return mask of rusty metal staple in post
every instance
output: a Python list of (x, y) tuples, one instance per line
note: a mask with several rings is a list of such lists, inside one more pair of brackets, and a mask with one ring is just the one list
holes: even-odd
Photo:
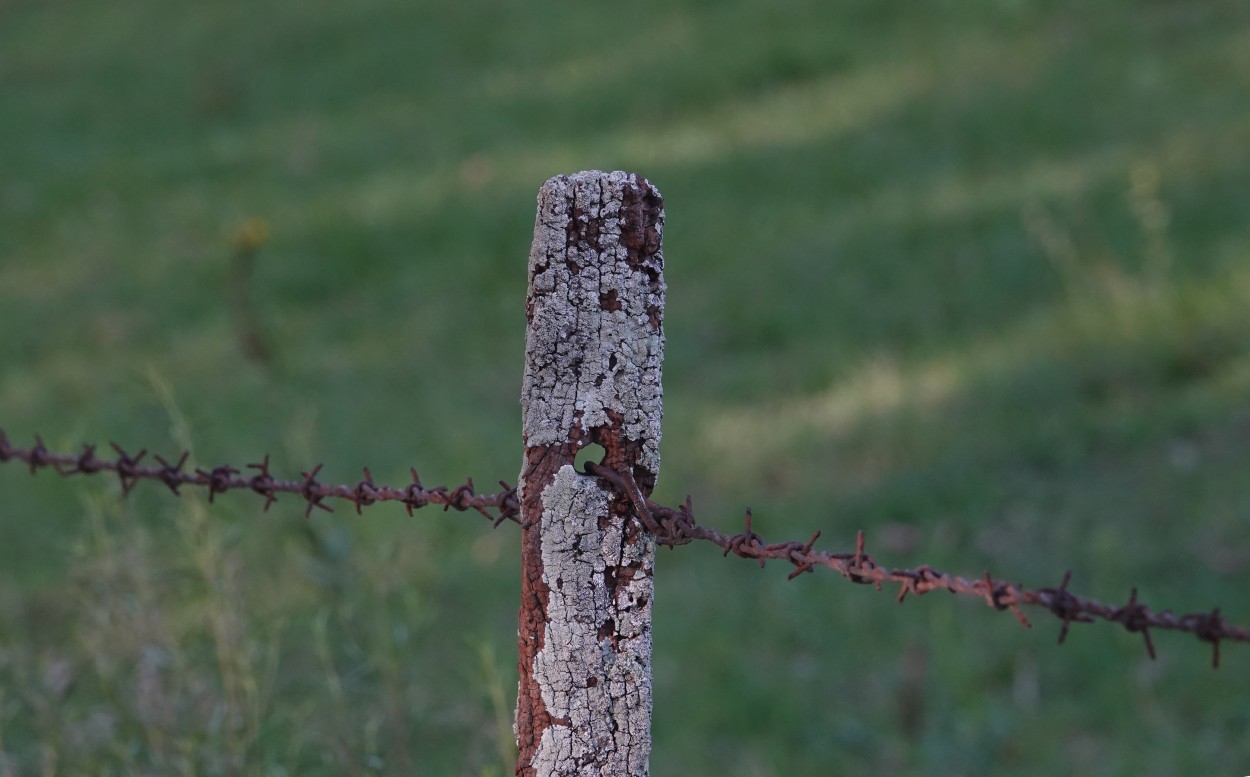
[(603, 465), (629, 474), (641, 493), (649, 493), (658, 474), (662, 405), (661, 372), (663, 354), (662, 201), (654, 187), (637, 175), (593, 171), (552, 178), (541, 188), (529, 265), (526, 356), (522, 396), (525, 455), (518, 488), (522, 521), (522, 585), (518, 635), (519, 682), (515, 724), (519, 753), (515, 774), (525, 777), (560, 775), (647, 775), (651, 739), (651, 614), (655, 540), (633, 516), (634, 502), (597, 478), (578, 473), (573, 466), (578, 449), (595, 442), (605, 450)]

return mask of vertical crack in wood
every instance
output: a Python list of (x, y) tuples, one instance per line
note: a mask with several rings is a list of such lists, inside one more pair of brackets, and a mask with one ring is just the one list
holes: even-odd
[(519, 683), (515, 727), (519, 750), (517, 775), (646, 775), (649, 768), (651, 698), (651, 615), (654, 538), (641, 528), (628, 501), (572, 467), (578, 448), (594, 442), (605, 448), (604, 465), (629, 470), (648, 495), (658, 476), (662, 400), (663, 318), (662, 199), (653, 186), (635, 174), (592, 171), (549, 179), (540, 191), (529, 273), (525, 375), (522, 394), (525, 455), (519, 483), (522, 522), (522, 598), (519, 616)]

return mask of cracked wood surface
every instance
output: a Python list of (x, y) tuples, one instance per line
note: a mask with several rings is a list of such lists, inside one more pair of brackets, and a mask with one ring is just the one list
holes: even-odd
[(519, 616), (519, 681), (515, 728), (519, 750), (517, 775), (647, 775), (651, 738), (651, 615), (654, 538), (640, 526), (629, 503), (596, 479), (574, 471), (576, 451), (593, 442), (604, 447), (604, 466), (630, 470), (643, 492), (649, 494), (658, 474), (662, 403), (661, 370), (663, 354), (662, 201), (654, 187), (635, 174), (591, 171), (549, 179), (540, 190), (533, 246), (530, 254), (525, 373), (522, 394), (525, 457), (518, 487), (522, 523), (522, 598)]

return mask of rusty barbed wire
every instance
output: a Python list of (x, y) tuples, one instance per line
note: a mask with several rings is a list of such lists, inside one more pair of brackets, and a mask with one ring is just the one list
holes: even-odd
[[(604, 480), (631, 503), (640, 523), (656, 537), (658, 543), (672, 547), (700, 540), (717, 545), (725, 554), (758, 560), (762, 568), (767, 560), (781, 560), (793, 566), (788, 580), (823, 566), (854, 583), (872, 585), (880, 591), (885, 584), (899, 585), (897, 601), (902, 602), (908, 594), (920, 595), (938, 590), (979, 598), (995, 610), (1009, 610), (1024, 627), (1032, 627), (1020, 605), (1045, 608), (1061, 621), (1059, 644), (1063, 644), (1073, 623), (1111, 622), (1141, 636), (1150, 658), (1157, 657), (1149, 629), (1187, 632), (1212, 645), (1214, 666), (1218, 669), (1221, 641), (1250, 642), (1250, 629), (1231, 625), (1216, 608), (1208, 613), (1173, 614), (1170, 610), (1156, 611), (1138, 600), (1135, 587), (1124, 605), (1108, 605), (1067, 591), (1072, 572), (1066, 572), (1060, 586), (1033, 589), (991, 577), (988, 571), (982, 577), (968, 578), (943, 572), (925, 564), (915, 568), (892, 568), (879, 565), (865, 550), (864, 531), (858, 533), (855, 552), (830, 552), (814, 548), (821, 532), (817, 531), (806, 541), (767, 542), (752, 529), (752, 511), (746, 510), (744, 531), (729, 536), (696, 521), (690, 498), (674, 509), (646, 498), (628, 473), (587, 462), (585, 472)], [(179, 496), (182, 485), (208, 488), (210, 503), (217, 494), (233, 490), (249, 490), (265, 497), (265, 511), (285, 492), (304, 500), (306, 517), (315, 509), (333, 511), (324, 501), (332, 498), (350, 502), (359, 514), (363, 507), (387, 501), (403, 503), (408, 512), (430, 505), (442, 505), (444, 510), (477, 511), (497, 526), (506, 521), (521, 524), (520, 505), (515, 488), (500, 480), (501, 492), (477, 495), (472, 478), (456, 488), (423, 486), (415, 469), (411, 470), (412, 482), (401, 487), (375, 484), (367, 467), (363, 479), (354, 485), (330, 485), (317, 480), (320, 464), (301, 474), (301, 480), (279, 480), (269, 472), (269, 457), (245, 466), (256, 474), (245, 475), (237, 468), (225, 465), (209, 469), (184, 470), (188, 453), (173, 462), (153, 454), (156, 466), (143, 464), (147, 450), (132, 455), (113, 442), (114, 457), (97, 457), (96, 446), (87, 444), (79, 455), (51, 453), (37, 434), (33, 448), (15, 446), (0, 428), (0, 462), (22, 461), (33, 474), (48, 467), (62, 476), (106, 472), (115, 474), (125, 497), (141, 479), (159, 481)]]
[(926, 565), (911, 569), (882, 567), (865, 550), (864, 532), (859, 530), (854, 553), (833, 553), (813, 548), (822, 532), (816, 531), (806, 542), (794, 541), (767, 543), (752, 529), (752, 510), (746, 510), (744, 531), (729, 536), (696, 522), (689, 496), (676, 510), (646, 499), (628, 471), (620, 472), (588, 461), (584, 471), (608, 482), (615, 490), (630, 501), (640, 522), (656, 536), (658, 543), (672, 547), (700, 539), (719, 546), (726, 557), (731, 553), (743, 558), (757, 559), (762, 568), (769, 559), (784, 561), (794, 566), (787, 579), (811, 572), (817, 566), (828, 568), (853, 583), (872, 585), (879, 591), (886, 583), (899, 585), (897, 601), (901, 603), (908, 594), (920, 595), (937, 590), (977, 597), (996, 610), (1009, 610), (1024, 627), (1032, 628), (1020, 605), (1044, 607), (1062, 622), (1058, 642), (1063, 645), (1072, 623), (1090, 623), (1100, 619), (1141, 634), (1149, 657), (1156, 659), (1150, 628), (1187, 632), (1212, 645), (1214, 668), (1219, 666), (1221, 640), (1250, 643), (1250, 629), (1232, 626), (1216, 608), (1208, 613), (1173, 614), (1170, 610), (1156, 611), (1139, 601), (1136, 587), (1131, 590), (1127, 603), (1118, 607), (1075, 595), (1066, 590), (1072, 574), (1068, 570), (1059, 586), (1032, 590), (1022, 585), (992, 578), (987, 570), (981, 577), (971, 579), (943, 572)]
[(184, 470), (189, 455), (186, 451), (173, 463), (153, 454), (156, 465), (143, 465), (148, 450), (132, 455), (115, 443), (109, 443), (115, 455), (107, 458), (98, 457), (95, 445), (87, 444), (79, 455), (50, 453), (39, 434), (35, 436), (35, 446), (28, 448), (13, 445), (0, 428), (0, 463), (16, 460), (25, 463), (33, 474), (48, 467), (64, 477), (108, 472), (116, 475), (125, 497), (141, 479), (160, 481), (178, 496), (182, 486), (207, 487), (209, 502), (218, 494), (233, 490), (249, 490), (265, 497), (264, 510), (268, 510), (282, 492), (296, 495), (304, 500), (306, 518), (315, 509), (333, 512), (325, 500), (333, 498), (353, 503), (358, 515), (362, 508), (381, 502), (401, 502), (411, 516), (413, 510), (430, 505), (442, 505), (444, 510), (477, 511), (497, 526), (505, 521), (520, 522), (520, 507), (515, 488), (500, 480), (502, 491), (492, 494), (477, 494), (471, 477), (455, 488), (423, 486), (416, 470), (411, 468), (411, 483), (399, 487), (375, 484), (368, 468), (363, 469), (364, 478), (354, 485), (332, 485), (318, 481), (321, 463), (301, 475), (301, 480), (282, 480), (271, 475), (268, 454), (259, 462), (245, 465), (244, 470), (253, 470), (255, 474), (247, 475), (238, 468), (224, 465), (209, 469)]

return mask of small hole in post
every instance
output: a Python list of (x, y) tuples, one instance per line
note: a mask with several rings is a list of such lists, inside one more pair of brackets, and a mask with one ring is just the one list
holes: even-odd
[(592, 462), (596, 464), (601, 464), (606, 455), (606, 451), (601, 445), (594, 443), (589, 443), (578, 451), (575, 458), (575, 468), (578, 472), (585, 473), (586, 462)]

